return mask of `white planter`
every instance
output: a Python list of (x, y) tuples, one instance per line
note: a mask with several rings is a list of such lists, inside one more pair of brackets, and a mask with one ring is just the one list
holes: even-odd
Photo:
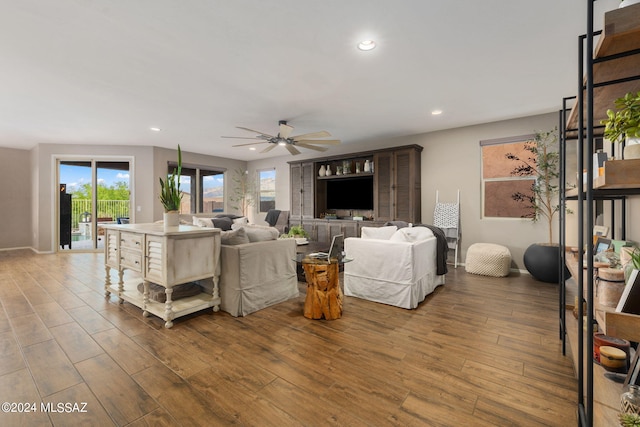
[(164, 227), (165, 229), (169, 228), (178, 227), (179, 225), (179, 212), (177, 211), (172, 211), (170, 212), (165, 212), (163, 215), (163, 219)]
[(619, 8), (621, 8), (632, 5), (638, 3), (640, 3), (640, 0), (624, 0), (620, 3)]
[(636, 159), (640, 158), (640, 144), (640, 140), (636, 138), (628, 139), (626, 143), (625, 147), (623, 151), (623, 159)]

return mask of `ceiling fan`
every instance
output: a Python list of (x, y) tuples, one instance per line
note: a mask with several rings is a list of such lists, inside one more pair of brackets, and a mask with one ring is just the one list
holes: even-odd
[(332, 136), (329, 132), (325, 131), (314, 132), (295, 136), (290, 136), (294, 128), (288, 124), (283, 120), (279, 120), (279, 133), (275, 136), (262, 132), (239, 126), (237, 128), (259, 134), (253, 138), (243, 137), (224, 136), (221, 138), (230, 138), (243, 139), (260, 140), (261, 141), (251, 143), (234, 145), (234, 147), (261, 144), (265, 143), (270, 144), (260, 152), (265, 153), (273, 149), (278, 145), (283, 146), (293, 155), (302, 153), (295, 147), (300, 147), (323, 152), (329, 148), (318, 146), (312, 144), (329, 145), (333, 145), (340, 144), (341, 140), (328, 140), (318, 139)]

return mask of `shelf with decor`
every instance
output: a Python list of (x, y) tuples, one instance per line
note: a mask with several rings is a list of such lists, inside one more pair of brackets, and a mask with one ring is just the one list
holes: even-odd
[[(602, 169), (594, 168), (590, 155), (596, 151), (596, 138), (604, 135), (602, 121), (607, 118), (607, 110), (614, 108), (616, 99), (640, 91), (640, 4), (605, 12), (603, 30), (599, 35), (593, 29), (593, 2), (589, 2), (587, 14), (588, 34), (580, 36), (579, 79), (583, 89), (571, 110), (563, 109), (560, 116), (562, 156), (566, 154), (566, 140), (578, 138), (577, 169), (594, 179), (584, 181), (583, 188), (566, 189), (566, 159), (561, 184), (564, 204), (569, 199), (578, 199), (582, 204), (576, 212), (578, 246), (587, 248), (576, 257), (563, 253), (563, 259), (573, 277), (561, 284), (560, 328), (562, 338), (568, 342), (579, 382), (578, 399), (579, 422), (581, 426), (603, 426), (618, 425), (617, 417), (620, 410), (620, 397), (624, 390), (621, 382), (612, 381), (601, 365), (593, 361), (594, 341), (590, 323), (596, 321), (600, 331), (609, 336), (634, 342), (640, 341), (640, 316), (616, 312), (614, 308), (601, 304), (595, 294), (597, 285), (593, 277), (595, 270), (591, 231), (594, 224), (596, 200), (611, 200), (611, 212), (619, 202), (621, 208), (617, 212), (622, 218), (622, 240), (625, 240), (627, 197), (640, 194), (640, 159), (612, 159), (605, 162)], [(574, 317), (567, 300), (569, 294), (579, 297), (578, 315)], [(561, 218), (560, 229), (564, 233), (566, 219)], [(566, 239), (561, 233), (561, 244), (566, 245)], [(612, 144), (612, 154), (618, 152)], [(583, 181), (579, 175), (577, 185)], [(616, 217), (610, 213), (611, 221)], [(581, 312), (585, 320), (579, 319)]]
[(320, 180), (325, 180), (348, 179), (372, 177), (374, 176), (374, 172), (362, 172), (358, 173), (344, 174), (338, 175), (322, 176), (318, 176), (317, 179)]

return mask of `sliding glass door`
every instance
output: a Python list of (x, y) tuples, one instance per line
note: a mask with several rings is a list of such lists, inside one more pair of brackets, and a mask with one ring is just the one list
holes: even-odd
[(58, 160), (58, 180), (57, 187), (59, 191), (58, 228), (58, 250), (92, 250), (104, 248), (104, 230), (101, 226), (105, 224), (129, 222), (131, 209), (130, 184), (130, 161), (85, 159), (81, 160), (62, 160)]

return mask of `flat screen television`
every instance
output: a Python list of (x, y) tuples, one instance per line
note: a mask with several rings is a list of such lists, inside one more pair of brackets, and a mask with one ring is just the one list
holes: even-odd
[(326, 194), (327, 200), (327, 209), (373, 210), (374, 206), (373, 189), (373, 177), (369, 176), (360, 178), (350, 178), (327, 180)]

